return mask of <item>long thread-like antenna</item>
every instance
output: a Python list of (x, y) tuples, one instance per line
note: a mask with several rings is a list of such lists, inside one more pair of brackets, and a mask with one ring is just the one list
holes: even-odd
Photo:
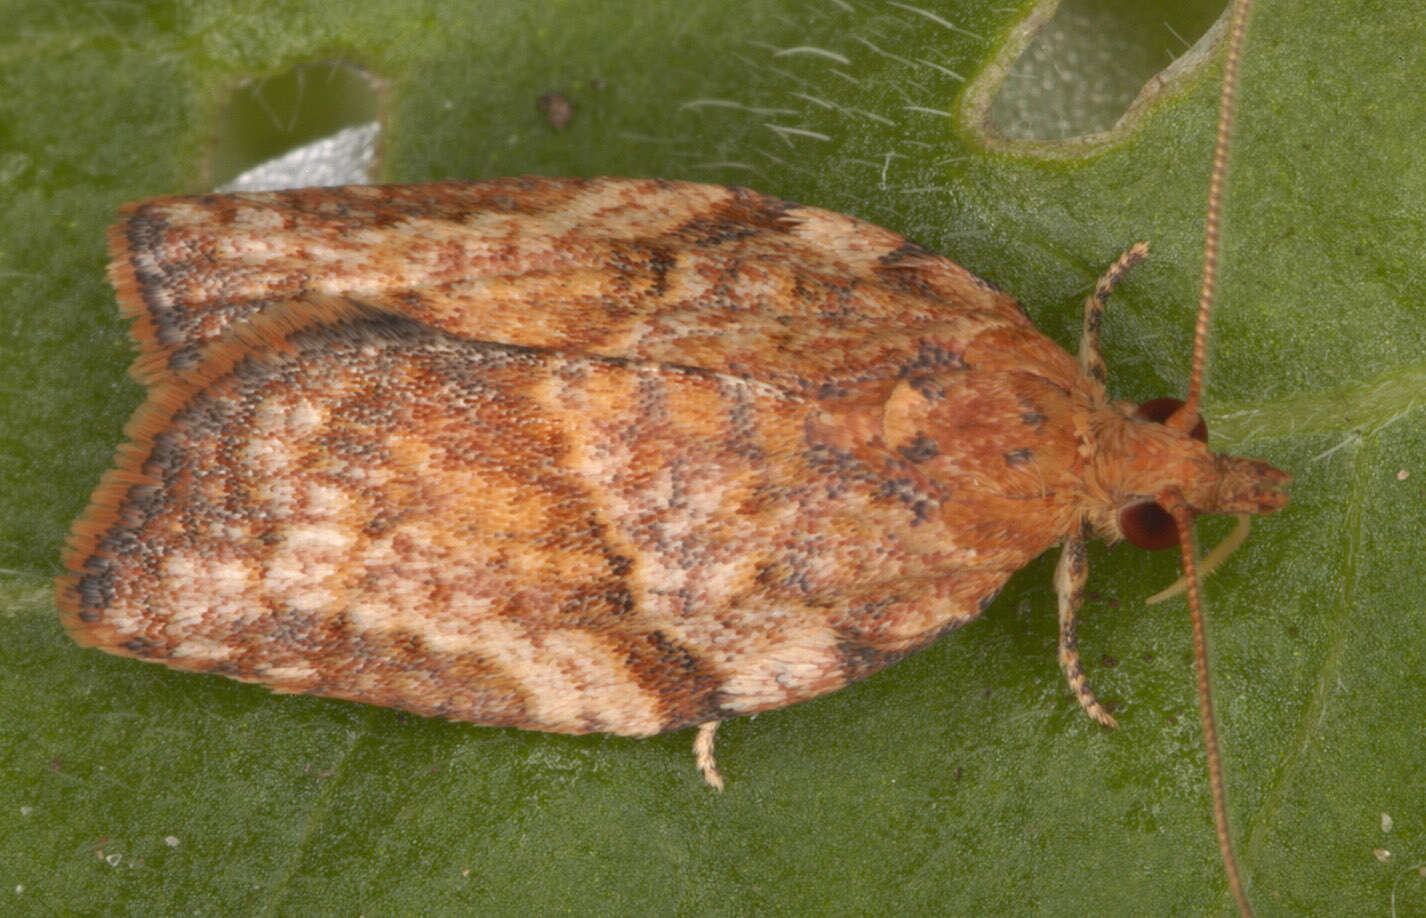
[(1176, 414), (1189, 428), (1197, 422), (1207, 350), (1209, 323), (1216, 293), (1223, 189), (1229, 158), (1231, 132), (1234, 119), (1237, 73), (1251, 0), (1236, 0), (1230, 27), (1229, 42), (1223, 75), (1219, 116), (1206, 211), (1203, 273), (1193, 347), (1192, 362), (1188, 394), (1184, 405)]
[(1194, 513), (1180, 497), (1166, 505), (1179, 530), (1181, 555), (1188, 596), (1195, 650), (1198, 697), (1213, 804), (1215, 825), (1220, 854), (1231, 891), (1243, 917), (1251, 918), (1252, 912), (1243, 887), (1231, 839), (1226, 794), (1211, 691), (1209, 661), (1196, 567), (1193, 534)]
[[(1216, 295), (1223, 191), (1227, 169), (1234, 114), (1238, 69), (1251, 0), (1235, 0), (1221, 90), (1219, 114), (1206, 213), (1203, 275), (1194, 338), (1189, 389), (1184, 403), (1166, 423), (1188, 430), (1198, 424), (1211, 315)], [(1198, 694), (1218, 844), (1229, 886), (1241, 915), (1248, 918), (1252, 915), (1232, 845), (1222, 763), (1213, 707), (1205, 626), (1198, 581), (1193, 536), (1194, 513), (1181, 496), (1174, 494), (1169, 501), (1159, 501), (1172, 515), (1179, 532), (1183, 570), (1188, 596), (1194, 641)]]

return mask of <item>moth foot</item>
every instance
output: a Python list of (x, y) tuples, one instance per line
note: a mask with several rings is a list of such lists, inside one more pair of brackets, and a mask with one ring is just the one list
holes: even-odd
[(721, 792), (724, 788), (724, 782), (716, 764), (714, 752), (714, 736), (720, 721), (712, 721), (700, 725), (693, 744), (696, 764), (707, 784)]
[(1089, 687), (1087, 678), (1075, 659), (1073, 666), (1066, 666), (1066, 676), (1071, 690), (1080, 704), (1088, 715), (1103, 726), (1113, 729), (1118, 727), (1117, 721), (1099, 701), (1093, 690)]
[[(1055, 582), (1058, 601), (1059, 627), (1058, 660), (1073, 694), (1087, 713), (1100, 724), (1109, 728), (1117, 728), (1117, 722), (1102, 705), (1089, 685), (1082, 667), (1077, 638), (1077, 617), (1083, 602), (1088, 575), (1084, 540), (1080, 535), (1065, 540), (1055, 575)], [(1125, 270), (1146, 253), (1147, 247), (1136, 246), (1119, 259), (1115, 266)]]

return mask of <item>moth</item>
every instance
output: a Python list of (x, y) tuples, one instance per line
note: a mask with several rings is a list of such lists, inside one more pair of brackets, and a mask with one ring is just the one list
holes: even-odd
[(1110, 290), (1147, 250), (1135, 245), (1106, 272), (1087, 301), (1078, 358), (1038, 332), (1015, 299), (951, 261), (877, 225), (738, 188), (656, 180), (533, 178), (156, 198), (125, 206), (110, 234), (111, 278), (142, 355), (132, 371), (150, 391), (71, 538), (57, 592), (65, 628), (79, 644), (180, 669), (458, 720), (556, 732), (644, 736), (696, 726), (696, 761), (709, 783), (722, 786), (712, 751), (717, 723), (821, 696), (877, 672), (980, 616), (1012, 573), (1058, 545), (1059, 663), (1078, 702), (1099, 722), (1114, 725), (1081, 668), (1074, 628), (1087, 576), (1086, 537), (1182, 549), (1196, 610), (1190, 527), (1195, 513), (1265, 514), (1285, 506), (1288, 475), (1263, 462), (1210, 451), (1197, 397), (1136, 405), (1109, 398), (1097, 331)]

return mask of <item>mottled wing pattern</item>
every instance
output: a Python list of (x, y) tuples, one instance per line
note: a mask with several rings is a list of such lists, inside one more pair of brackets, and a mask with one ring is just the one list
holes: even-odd
[(849, 217), (731, 187), (652, 180), (535, 178), (158, 198), (128, 206), (111, 233), (112, 276), (143, 352), (137, 371), (147, 381), (194, 363), (203, 344), (271, 305), (313, 294), (344, 295), (468, 338), (600, 356), (634, 357), (727, 372), (792, 388), (895, 374), (916, 354), (947, 352), (994, 368), (1019, 364), (1028, 335), (1039, 359), (1068, 387), (1074, 376), (1074, 363), (1035, 331), (1014, 299), (950, 261), (880, 227)]
[(66, 625), (80, 643), (181, 668), (466, 720), (556, 731), (647, 734), (791, 704), (838, 688), (889, 664), (978, 615), (1007, 577), (1076, 526), (1089, 401), (1075, 361), (1031, 326), (1014, 300), (959, 267), (880, 227), (735, 188), (637, 180), (518, 179), (157, 199), (130, 206), (111, 234), (112, 276), (142, 352), (136, 374), (153, 388), (72, 539), (58, 593)]
[(182, 669), (214, 672), (292, 692), (314, 693), (472, 721), (554, 731), (646, 734), (792, 704), (872, 673), (977, 615), (1023, 558), (1023, 548), (988, 554), (974, 531), (928, 514), (911, 481), (889, 482), (868, 466), (807, 436), (817, 401), (756, 380), (633, 358), (575, 354), (471, 340), (411, 319), (328, 297), (306, 297), (234, 326), (187, 369), (164, 374), (128, 428), (129, 440), (76, 530), (59, 593), (65, 625), (80, 643)]

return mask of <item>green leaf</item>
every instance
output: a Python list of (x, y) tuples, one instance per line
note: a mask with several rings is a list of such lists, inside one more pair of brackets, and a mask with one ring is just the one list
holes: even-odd
[[(1173, 557), (1096, 550), (1081, 642), (1093, 685), (1118, 706), (1119, 731), (1105, 733), (1081, 714), (1056, 671), (1052, 557), (1023, 570), (983, 619), (878, 677), (814, 702), (723, 726), (718, 738), (725, 793), (701, 786), (683, 733), (649, 740), (552, 736), (451, 724), (150, 667), (76, 648), (58, 626), (49, 589), (65, 533), (110, 458), (141, 391), (123, 375), (132, 353), (103, 276), (105, 228), (117, 204), (149, 194), (206, 190), (210, 149), (232, 87), (312, 60), (353, 60), (385, 81), (383, 178), (394, 181), (532, 173), (656, 175), (740, 184), (873, 220), (914, 237), (1018, 295), (1042, 329), (1073, 348), (1083, 293), (1122, 248), (1147, 238), (1155, 254), (1117, 292), (1105, 329), (1114, 391), (1127, 399), (1184, 392), (1221, 57), (1213, 54), (1149, 101), (1112, 139), (1069, 147), (986, 143), (965, 118), (966, 93), (1032, 8), (971, 2), (663, 2), (367, 2), (62, 4), (9, 0), (0, 55), (0, 276), (7, 286), (0, 347), (0, 604), (7, 622), (0, 644), (0, 911), (27, 912), (367, 914), (418, 913), (1219, 913), (1231, 910), (1214, 841), (1183, 601), (1145, 608), (1140, 599), (1177, 576)], [(1426, 717), (1426, 557), (1423, 540), (1426, 373), (1426, 106), (1426, 23), (1415, 3), (1259, 0), (1244, 65), (1207, 406), (1216, 447), (1267, 459), (1296, 475), (1292, 500), (1208, 583), (1216, 685), (1234, 827), (1251, 897), (1263, 914), (1408, 913), (1426, 908)], [(551, 130), (535, 101), (555, 89), (577, 110), (567, 131)], [(1221, 520), (1200, 526), (1207, 543), (1227, 531)]]

